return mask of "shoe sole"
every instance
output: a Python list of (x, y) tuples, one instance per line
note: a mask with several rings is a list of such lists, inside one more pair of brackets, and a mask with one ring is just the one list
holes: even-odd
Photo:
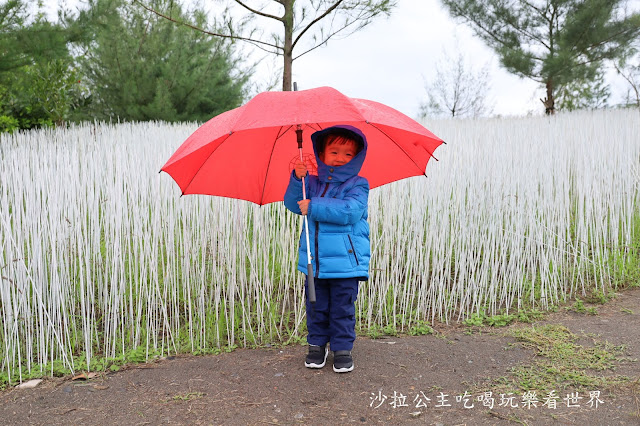
[(337, 367), (333, 366), (333, 371), (337, 373), (344, 373), (352, 371), (354, 369), (354, 365), (349, 366), (351, 367), (335, 368)]
[(325, 355), (322, 364), (311, 363), (307, 363), (305, 360), (305, 367), (314, 369), (318, 369), (322, 368), (326, 365), (326, 361), (328, 356), (328, 348), (326, 348), (325, 351)]

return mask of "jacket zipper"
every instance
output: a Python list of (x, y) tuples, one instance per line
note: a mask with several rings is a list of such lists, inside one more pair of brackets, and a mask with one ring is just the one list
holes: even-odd
[[(316, 272), (315, 277), (318, 278), (319, 276), (319, 263), (318, 248), (319, 227), (319, 223), (317, 220), (315, 223), (315, 242), (316, 264)], [(324, 197), (329, 187), (329, 183), (326, 183), (326, 185), (323, 192), (320, 197)]]
[(351, 238), (350, 235), (347, 235), (350, 243), (351, 245), (352, 250), (356, 261), (356, 264), (359, 265), (359, 262), (357, 256), (356, 251)]

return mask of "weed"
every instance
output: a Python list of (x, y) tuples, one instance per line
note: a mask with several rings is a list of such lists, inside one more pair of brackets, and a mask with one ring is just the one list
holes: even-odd
[(434, 332), (433, 328), (426, 323), (422, 321), (419, 321), (416, 325), (412, 326), (408, 331), (408, 334), (413, 336), (434, 334)]
[(463, 321), (463, 324), (469, 326), (475, 326), (479, 327), (483, 326), (485, 318), (486, 318), (484, 314), (472, 314), (471, 316)]
[(205, 395), (204, 393), (200, 392), (189, 392), (185, 394), (179, 394), (172, 397), (172, 400), (177, 401), (189, 401), (200, 398)]
[(515, 317), (517, 316), (508, 314), (504, 314), (502, 315), (497, 315), (490, 317), (487, 318), (486, 321), (489, 326), (496, 327), (503, 327), (508, 325), (517, 318)]
[(385, 335), (392, 336), (396, 336), (398, 335), (398, 331), (394, 325), (393, 324), (389, 324), (382, 328)]
[(384, 333), (382, 329), (383, 328), (376, 324), (373, 324), (365, 333), (367, 336), (373, 339), (378, 339), (383, 337)]
[[(473, 314), (467, 319), (463, 321), (463, 325), (481, 327), (481, 326), (502, 327), (506, 326), (510, 324), (517, 319), (517, 316), (512, 314), (502, 314), (491, 316), (487, 316), (483, 314)], [(523, 317), (525, 315), (523, 312)]]
[(531, 309), (533, 310), (523, 310), (517, 313), (517, 320), (520, 322), (526, 323), (530, 323), (537, 319), (539, 319), (543, 316), (542, 312), (536, 309)]
[(568, 310), (572, 310), (578, 313), (586, 313), (586, 309), (582, 300), (578, 298), (576, 298), (576, 300), (572, 306), (565, 308)]
[(622, 376), (601, 376), (595, 375), (589, 371), (601, 371), (613, 369), (617, 362), (621, 361), (624, 348), (595, 340), (593, 347), (586, 347), (576, 344), (578, 337), (570, 332), (565, 326), (551, 324), (540, 327), (520, 328), (511, 330), (510, 334), (518, 340), (523, 346), (535, 349), (538, 356), (537, 360), (533, 365), (516, 367), (511, 370), (512, 378), (510, 385), (522, 390), (550, 391), (569, 387), (578, 389), (591, 388), (601, 388), (627, 382), (629, 378)]

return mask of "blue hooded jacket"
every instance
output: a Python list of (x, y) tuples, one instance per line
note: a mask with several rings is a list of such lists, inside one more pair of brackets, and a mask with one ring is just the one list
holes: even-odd
[[(321, 279), (358, 277), (361, 281), (369, 278), (370, 249), (368, 215), (368, 202), (369, 184), (366, 179), (358, 175), (366, 156), (367, 144), (364, 134), (357, 128), (345, 125), (332, 127), (313, 133), (311, 137), (318, 167), (318, 176), (308, 174), (305, 180), (307, 197), (310, 201), (308, 212), (309, 233), (314, 276)], [(326, 165), (319, 158), (318, 144), (326, 134), (334, 132), (344, 132), (349, 131), (351, 137), (362, 142), (363, 148), (353, 159), (344, 165), (331, 167)], [(302, 200), (302, 180), (297, 179), (293, 170), (284, 198), (285, 206), (294, 213), (301, 214), (297, 201)], [(307, 255), (306, 238), (303, 230), (300, 241), (298, 270), (307, 274)]]

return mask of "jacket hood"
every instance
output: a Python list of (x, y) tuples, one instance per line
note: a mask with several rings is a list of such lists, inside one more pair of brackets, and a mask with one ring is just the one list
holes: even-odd
[[(312, 133), (311, 138), (318, 168), (318, 177), (321, 182), (328, 183), (341, 183), (356, 175), (360, 172), (366, 156), (367, 146), (367, 141), (365, 136), (358, 128), (347, 125), (337, 125)], [(359, 142), (363, 148), (351, 161), (341, 166), (327, 166), (319, 157), (319, 146), (325, 136), (332, 133), (344, 134)]]

